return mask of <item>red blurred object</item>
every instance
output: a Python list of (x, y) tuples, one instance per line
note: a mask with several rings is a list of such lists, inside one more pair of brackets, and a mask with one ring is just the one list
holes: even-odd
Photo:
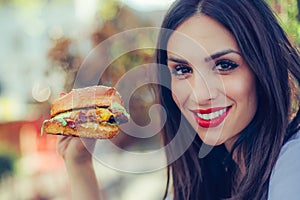
[(62, 169), (63, 165), (63, 161), (56, 151), (56, 147), (57, 137), (55, 136), (45, 134), (41, 135), (41, 128), (44, 118), (40, 118), (33, 121), (17, 121), (4, 123), (0, 123), (0, 139), (1, 143), (8, 147), (7, 151), (13, 152), (21, 156), (20, 163), (23, 166), (21, 167), (32, 168), (33, 171), (38, 172), (53, 171)]

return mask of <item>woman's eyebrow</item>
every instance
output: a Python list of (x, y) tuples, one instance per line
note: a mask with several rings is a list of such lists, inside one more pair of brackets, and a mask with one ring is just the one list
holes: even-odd
[[(206, 62), (209, 62), (215, 59), (230, 53), (235, 53), (239, 55), (241, 55), (240, 52), (237, 51), (232, 49), (225, 49), (227, 50), (220, 51), (213, 54), (209, 56), (204, 58), (205, 63)], [(166, 59), (169, 61), (170, 61), (183, 64), (188, 64), (189, 62), (187, 60), (183, 59), (170, 56)]]
[(213, 54), (205, 58), (204, 59), (205, 62), (209, 62), (215, 59), (230, 53), (235, 53), (239, 55), (241, 55), (240, 52), (237, 51), (232, 49), (227, 49), (222, 51), (221, 51)]
[(183, 59), (172, 57), (168, 57), (168, 59), (166, 60), (170, 61), (183, 64), (188, 64), (188, 61), (187, 61)]

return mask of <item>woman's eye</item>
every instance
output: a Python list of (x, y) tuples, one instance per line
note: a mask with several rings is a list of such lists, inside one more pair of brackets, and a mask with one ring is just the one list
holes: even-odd
[(192, 68), (188, 66), (184, 65), (178, 65), (172, 69), (172, 74), (173, 74), (178, 77), (181, 78), (186, 78), (186, 76), (187, 76), (193, 72)]
[(219, 60), (221, 61), (216, 61), (215, 66), (214, 65), (213, 70), (216, 70), (222, 72), (227, 72), (232, 70), (238, 67), (239, 65), (236, 63), (230, 60)]

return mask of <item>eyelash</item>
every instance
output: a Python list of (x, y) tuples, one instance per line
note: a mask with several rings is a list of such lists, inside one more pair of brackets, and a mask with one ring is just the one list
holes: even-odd
[(187, 76), (193, 72), (193, 69), (190, 67), (186, 65), (180, 64), (178, 65), (176, 65), (172, 70), (172, 74), (173, 74), (180, 79), (185, 79), (183, 78), (189, 77)]
[[(222, 73), (224, 73), (225, 71), (225, 73), (233, 70), (239, 66), (238, 64), (230, 60), (219, 60), (221, 61), (216, 61), (215, 65), (213, 66), (213, 70), (217, 70)], [(222, 68), (218, 68), (219, 65)]]
[[(214, 72), (215, 70), (222, 74), (224, 74), (233, 70), (239, 66), (238, 64), (230, 60), (218, 60), (220, 61), (216, 61), (214, 66), (213, 67)], [(172, 74), (174, 74), (177, 78), (181, 79), (185, 79), (186, 78), (191, 74), (193, 73), (193, 68), (183, 64), (177, 64), (172, 70)]]

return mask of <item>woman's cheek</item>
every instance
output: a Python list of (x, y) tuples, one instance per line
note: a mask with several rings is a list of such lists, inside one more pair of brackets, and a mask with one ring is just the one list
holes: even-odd
[(224, 81), (225, 93), (226, 97), (234, 101), (240, 109), (245, 109), (250, 110), (253, 112), (257, 111), (256, 110), (257, 104), (256, 90), (254, 78), (249, 74), (245, 73), (244, 75), (246, 75), (244, 77), (234, 78), (232, 76), (232, 79)]
[(191, 85), (187, 82), (189, 81), (181, 80), (182, 81), (175, 80), (177, 81), (172, 81), (172, 96), (174, 100), (178, 107), (182, 107), (184, 103), (189, 97), (190, 92), (191, 94)]

